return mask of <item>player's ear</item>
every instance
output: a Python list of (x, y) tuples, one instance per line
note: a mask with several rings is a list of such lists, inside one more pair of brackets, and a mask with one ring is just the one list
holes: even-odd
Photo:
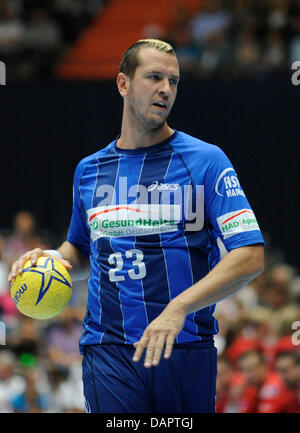
[(129, 88), (129, 77), (125, 74), (121, 72), (119, 72), (117, 76), (117, 80), (116, 80), (119, 92), (122, 97), (123, 97), (127, 96)]

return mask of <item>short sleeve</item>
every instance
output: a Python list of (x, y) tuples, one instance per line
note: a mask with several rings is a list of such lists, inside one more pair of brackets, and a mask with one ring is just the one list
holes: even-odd
[(73, 188), (73, 202), (72, 215), (68, 233), (67, 240), (69, 242), (73, 245), (88, 259), (90, 255), (90, 237), (88, 228), (85, 221), (85, 213), (83, 204), (81, 200), (80, 193), (80, 180), (84, 169), (84, 165), (82, 162), (77, 165), (74, 175)]
[(243, 246), (259, 243), (264, 244), (264, 240), (259, 227), (255, 214), (248, 201), (240, 183), (236, 172), (230, 161), (223, 151), (216, 146), (214, 146), (205, 178), (204, 192), (205, 212), (205, 218), (212, 227), (216, 238), (220, 238), (228, 251)]

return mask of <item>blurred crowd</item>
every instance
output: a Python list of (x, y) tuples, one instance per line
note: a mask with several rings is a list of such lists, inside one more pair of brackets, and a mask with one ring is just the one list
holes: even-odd
[(281, 260), (279, 261), (266, 249), (265, 271), (257, 278), (234, 296), (226, 299), (217, 304), (215, 315), (219, 323), (220, 331), (215, 340), (218, 351), (217, 412), (226, 413), (262, 413), (266, 412), (279, 413), (300, 412), (300, 279), (295, 269)]
[[(214, 338), (218, 350), (217, 413), (300, 412), (300, 279), (295, 268), (286, 263), (282, 254), (267, 247), (264, 272), (250, 284), (234, 295), (217, 304), (215, 315), (219, 323), (220, 333)], [(87, 297), (87, 281), (75, 282), (71, 302), (60, 315), (52, 319), (39, 321), (28, 318), (20, 314), (11, 299), (7, 277), (11, 265), (22, 253), (35, 247), (48, 248), (56, 248), (61, 241), (50, 233), (40, 230), (35, 217), (29, 211), (19, 211), (15, 217), (12, 229), (3, 232), (0, 241), (0, 321), (5, 324), (6, 335), (0, 336), (0, 412), (81, 412), (85, 410), (82, 390), (81, 369), (82, 358), (78, 350), (78, 342), (82, 329), (81, 323), (85, 312)]]
[(6, 63), (8, 75), (11, 80), (18, 79), (24, 80), (28, 79), (50, 77), (56, 64), (96, 14), (101, 11), (106, 0), (54, 0), (50, 2), (45, 0), (0, 0), (0, 60)]
[(82, 359), (78, 349), (78, 343), (82, 330), (82, 322), (85, 312), (87, 297), (87, 281), (73, 282), (73, 289), (71, 301), (62, 313), (53, 319), (39, 321), (23, 316), (17, 309), (10, 296), (10, 287), (7, 280), (8, 273), (12, 263), (23, 253), (34, 248), (56, 248), (60, 241), (55, 235), (39, 228), (37, 220), (32, 213), (24, 210), (17, 213), (14, 219), (13, 228), (2, 232), (0, 239), (0, 320), (4, 326), (0, 327), (0, 412), (84, 412), (84, 404), (81, 373), (81, 365)]
[(199, 0), (199, 11), (191, 16), (183, 0), (179, 0), (174, 9), (171, 27), (166, 31), (154, 23), (144, 28), (144, 37), (158, 37), (166, 39), (175, 47), (181, 67), (183, 77), (190, 77), (201, 78), (219, 76), (230, 78), (260, 77), (272, 74), (286, 74), (290, 71), (292, 62), (300, 59), (300, 0)]
[[(170, 13), (172, 17), (170, 26), (167, 30), (154, 22), (149, 22), (144, 29), (142, 37), (159, 38), (167, 40), (175, 47), (180, 64), (183, 77), (192, 77), (201, 78), (219, 76), (231, 78), (258, 77), (273, 74), (286, 74), (290, 72), (292, 63), (300, 58), (300, 0), (199, 0), (199, 11), (191, 16), (184, 0), (176, 0)], [(53, 76), (54, 68), (69, 47), (73, 44), (95, 15), (102, 11), (109, 0), (56, 0), (49, 2), (38, 0), (0, 0), (0, 60), (6, 62), (10, 79), (28, 79)]]

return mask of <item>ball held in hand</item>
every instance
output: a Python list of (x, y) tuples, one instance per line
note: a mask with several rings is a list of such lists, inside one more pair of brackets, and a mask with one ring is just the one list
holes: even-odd
[(32, 318), (39, 319), (48, 319), (57, 315), (61, 312), (69, 302), (72, 294), (72, 280), (66, 268), (58, 261), (52, 258), (46, 257), (39, 257), (34, 267), (29, 260), (25, 263), (22, 274), (16, 277), (11, 287), (11, 297), (19, 311), (23, 314)]

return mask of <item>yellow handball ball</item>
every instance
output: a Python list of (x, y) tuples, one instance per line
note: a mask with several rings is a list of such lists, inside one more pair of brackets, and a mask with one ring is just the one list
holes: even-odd
[(53, 258), (45, 257), (39, 257), (37, 261), (36, 265), (32, 266), (31, 261), (27, 261), (24, 266), (22, 274), (16, 277), (11, 287), (11, 297), (16, 306), (21, 313), (29, 317), (36, 319), (48, 319), (60, 314), (70, 300), (72, 293), (72, 280), (66, 268), (59, 262)]

